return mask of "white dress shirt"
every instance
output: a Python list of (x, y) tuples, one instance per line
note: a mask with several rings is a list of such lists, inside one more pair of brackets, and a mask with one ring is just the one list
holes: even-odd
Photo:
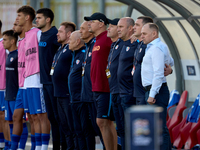
[(167, 45), (160, 40), (160, 38), (158, 38), (147, 44), (147, 47), (145, 51), (145, 55), (143, 58), (142, 66), (141, 71), (142, 80), (142, 84), (144, 87), (147, 86), (152, 85), (150, 91), (149, 97), (151, 97), (155, 98), (155, 95), (160, 92), (159, 91), (162, 85), (162, 83), (165, 83), (166, 81), (166, 77), (164, 76), (164, 72), (165, 64), (172, 66), (174, 65), (174, 61), (173, 58), (170, 57), (169, 51)]

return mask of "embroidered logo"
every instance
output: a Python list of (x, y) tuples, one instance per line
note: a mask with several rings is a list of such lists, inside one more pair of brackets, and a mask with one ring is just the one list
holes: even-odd
[(90, 51), (88, 55), (90, 58), (92, 54)]
[(76, 64), (78, 65), (80, 61), (81, 60), (76, 60)]
[(10, 61), (11, 63), (14, 59), (12, 56), (10, 59)]
[(119, 45), (117, 45), (116, 44), (115, 49), (118, 49)]
[(63, 53), (66, 52), (66, 48), (65, 50), (64, 48)]
[(126, 51), (129, 51), (130, 47), (126, 47)]

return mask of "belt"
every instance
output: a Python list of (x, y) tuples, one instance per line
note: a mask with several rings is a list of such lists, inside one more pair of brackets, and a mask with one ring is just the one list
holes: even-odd
[[(150, 86), (145, 86), (144, 89), (146, 91), (150, 91), (152, 85), (148, 85)], [(161, 87), (163, 86), (167, 86), (167, 85), (166, 81), (165, 83), (163, 83)]]

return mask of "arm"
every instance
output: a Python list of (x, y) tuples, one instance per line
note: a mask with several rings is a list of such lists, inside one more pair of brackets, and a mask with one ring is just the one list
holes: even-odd
[(167, 75), (172, 74), (173, 71), (170, 65), (165, 64), (164, 72), (164, 76), (169, 76)]
[(137, 41), (137, 38), (133, 35), (131, 35), (130, 39), (132, 44), (134, 42)]
[(150, 90), (149, 98), (148, 98), (147, 102), (149, 102), (149, 104), (153, 104), (157, 101), (153, 98), (155, 98), (155, 96), (159, 91), (162, 85), (162, 81), (164, 76), (164, 65), (165, 67), (164, 60), (164, 53), (158, 48), (154, 48), (153, 51), (152, 56), (152, 60), (153, 70), (154, 74), (153, 75), (152, 86)]
[(40, 40), (40, 39), (42, 31), (40, 29), (37, 33), (37, 38), (39, 44)]

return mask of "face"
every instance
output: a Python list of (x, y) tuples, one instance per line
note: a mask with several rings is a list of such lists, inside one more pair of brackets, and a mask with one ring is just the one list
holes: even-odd
[(86, 40), (91, 37), (92, 33), (89, 32), (88, 21), (84, 21), (81, 25), (80, 28), (81, 38), (84, 40)]
[(76, 47), (77, 45), (77, 40), (75, 38), (75, 33), (73, 33), (70, 35), (69, 42), (69, 49), (73, 51)]
[(13, 25), (13, 31), (18, 34), (18, 35), (22, 33), (22, 26), (18, 25), (18, 24), (15, 20), (15, 23)]
[(59, 27), (57, 35), (57, 39), (58, 43), (62, 43), (61, 44), (65, 43), (66, 40), (68, 40), (68, 35), (66, 31), (65, 26), (64, 27), (63, 25)]
[(13, 28), (12, 28), (14, 32), (16, 32), (17, 22), (15, 21), (13, 25)]
[(134, 32), (134, 36), (136, 37), (140, 37), (141, 35), (141, 31), (143, 26), (143, 22), (142, 24), (143, 20), (141, 19), (137, 19), (135, 22), (135, 24), (133, 28)]
[(117, 26), (118, 28), (117, 29), (119, 38), (123, 39), (122, 40), (126, 39), (126, 36), (129, 30), (128, 29), (127, 22), (125, 18), (121, 18), (123, 19), (120, 19)]
[(26, 22), (26, 15), (24, 13), (20, 12), (19, 12), (17, 16), (16, 20), (18, 24), (18, 25), (23, 26)]
[(88, 24), (89, 32), (94, 33), (99, 29), (99, 28), (100, 23), (103, 23), (97, 20), (91, 20), (87, 22), (89, 23)]
[(154, 32), (156, 31), (152, 31), (149, 27), (149, 25), (144, 25), (141, 31), (141, 35), (142, 33), (141, 37), (143, 41), (144, 44), (148, 44), (152, 41), (154, 40)]
[(10, 39), (9, 36), (4, 35), (3, 38), (3, 43), (4, 49), (8, 49), (9, 50), (12, 44)]
[(46, 19), (43, 14), (36, 14), (36, 24), (39, 29), (41, 29), (45, 27), (47, 23), (46, 20)]
[(118, 25), (115, 25), (109, 24), (109, 26), (107, 30), (108, 32), (107, 33), (107, 37), (114, 38), (118, 37), (117, 26)]

